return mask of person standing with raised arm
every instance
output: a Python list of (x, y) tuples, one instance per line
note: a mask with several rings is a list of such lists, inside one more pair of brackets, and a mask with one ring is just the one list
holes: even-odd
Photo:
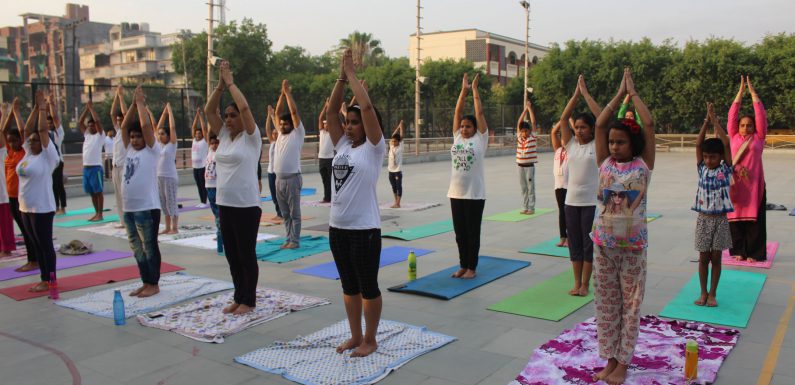
[[(205, 107), (205, 115), (212, 133), (218, 135), (220, 143), (216, 152), (217, 192), (216, 198), (219, 209), (221, 230), (225, 252), (235, 288), (234, 302), (224, 309), (224, 313), (243, 314), (252, 311), (256, 304), (256, 289), (259, 271), (256, 256), (256, 243), (261, 214), (259, 191), (255, 177), (262, 144), (261, 136), (246, 98), (235, 84), (229, 62), (224, 60), (219, 67), (219, 83), (211, 95)], [(228, 89), (234, 101), (224, 108), (224, 121), (219, 114), (219, 104), (224, 89)]]
[(220, 228), (220, 215), (217, 203), (217, 177), (216, 152), (218, 148), (219, 142), (217, 135), (213, 133), (208, 132), (205, 122), (201, 117), (201, 109), (197, 107), (197, 114), (200, 119), (200, 126), (203, 136), (207, 140), (209, 145), (204, 167), (205, 171), (204, 180), (210, 207), (215, 219), (216, 231), (216, 252), (221, 255), (224, 251), (223, 238)]
[(93, 108), (93, 103), (89, 100), (84, 111), (78, 119), (78, 125), (80, 130), (84, 137), (82, 149), (83, 167), (83, 183), (84, 191), (91, 196), (93, 206), (95, 210), (95, 215), (87, 221), (103, 221), (103, 209), (104, 203), (103, 186), (102, 151), (104, 144), (104, 133), (99, 119)]
[[(471, 279), (475, 277), (479, 256), (482, 216), (485, 205), (486, 191), (484, 164), (488, 141), (488, 129), (478, 90), (479, 73), (475, 75), (471, 85), (465, 72), (462, 81), (462, 87), (455, 108), (453, 123), (453, 131), (454, 141), (451, 149), (452, 167), (450, 183), (447, 196), (451, 202), (452, 217), (459, 255), (460, 269), (451, 276), (455, 278)], [(464, 115), (466, 96), (472, 89), (475, 115)]]
[(267, 141), (268, 141), (268, 165), (267, 169), (268, 177), (268, 184), (269, 190), (274, 207), (275, 207), (276, 215), (273, 219), (282, 220), (283, 218), (282, 212), (280, 208), (276, 191), (276, 181), (277, 177), (274, 168), (276, 144), (279, 132), (274, 128), (278, 123), (273, 107), (269, 104), (267, 107), (267, 116), (265, 125)]
[(391, 185), (395, 201), (391, 208), (400, 208), (400, 204), (402, 197), (402, 193), (403, 175), (402, 171), (403, 151), (402, 141), (404, 136), (404, 131), (403, 120), (401, 120), (391, 136), (390, 145), (388, 156), (388, 168), (390, 185)]
[(63, 177), (64, 162), (62, 145), (64, 138), (64, 130), (61, 124), (60, 118), (56, 104), (51, 93), (45, 92), (45, 100), (47, 115), (47, 121), (49, 129), (49, 137), (55, 148), (58, 153), (60, 161), (58, 166), (54, 171), (52, 176), (53, 180), (53, 188), (56, 204), (56, 208), (55, 215), (66, 214), (66, 195)]
[(124, 99), (124, 91), (121, 85), (117, 87), (110, 111), (111, 119), (117, 134), (113, 138), (113, 142), (112, 173), (111, 178), (114, 189), (114, 193), (116, 204), (116, 208), (120, 222), (116, 227), (119, 228), (124, 228), (124, 216), (122, 190), (122, 182), (125, 170), (126, 149), (123, 142), (121, 134), (121, 127), (127, 108)]
[(160, 144), (156, 141), (151, 116), (148, 112), (142, 87), (138, 86), (134, 91), (132, 104), (120, 126), (123, 145), (126, 150), (125, 169), (122, 186), (124, 220), (129, 242), (138, 266), (142, 282), (142, 286), (131, 292), (129, 296), (145, 298), (159, 293), (159, 283), (161, 263), (161, 255), (158, 243), (158, 231), (160, 220), (160, 202), (158, 198), (157, 177), (157, 165), (160, 154)]
[(553, 162), (553, 171), (555, 195), (559, 213), (558, 217), (560, 238), (556, 246), (561, 247), (568, 247), (566, 222), (565, 218), (565, 201), (567, 193), (568, 175), (568, 163), (566, 149), (562, 144), (559, 136), (560, 130), (560, 123), (556, 122), (551, 131), (550, 136), (552, 147), (554, 151)]
[[(36, 254), (36, 246), (34, 243), (32, 235), (28, 233), (24, 225), (19, 204), (19, 178), (17, 172), (17, 166), (26, 155), (26, 151), (22, 145), (26, 125), (21, 114), (20, 105), (18, 98), (14, 98), (9, 115), (4, 117), (4, 121), (1, 127), (6, 141), (7, 156), (5, 160), (5, 181), (9, 197), (9, 203), (12, 216), (22, 234), (24, 241), (27, 254), (27, 262), (14, 270), (18, 272), (24, 272), (38, 269), (38, 258)], [(32, 111), (27, 121), (32, 124), (36, 119)], [(17, 129), (10, 129), (10, 125), (12, 121), (16, 123)]]
[[(10, 257), (12, 252), (16, 250), (16, 246), (13, 223), (13, 219), (9, 202), (9, 198), (5, 175), (5, 168), (0, 168), (0, 257)], [(11, 116), (11, 106), (7, 103), (3, 103), (0, 107), (0, 162), (4, 163), (7, 157), (8, 151), (6, 147), (5, 132), (3, 128), (6, 122)]]
[[(727, 215), (730, 225), (733, 246), (729, 252), (736, 260), (747, 260), (751, 262), (767, 260), (766, 247), (767, 242), (766, 231), (766, 185), (762, 157), (768, 125), (766, 113), (763, 103), (754, 89), (748, 76), (741, 77), (740, 89), (729, 110), (727, 128), (731, 143), (732, 163), (734, 167), (733, 184), (730, 188), (730, 196), (735, 210)], [(739, 115), (746, 86), (752, 97), (754, 115)]]
[[(292, 249), (300, 247), (301, 218), (300, 195), (302, 180), (300, 164), (301, 152), (305, 136), (305, 130), (299, 115), (297, 106), (293, 98), (290, 85), (286, 79), (282, 83), (281, 95), (276, 107), (275, 114), (279, 120), (274, 161), (274, 171), (277, 177), (276, 184), (276, 189), (280, 210), (283, 216), (286, 230), (286, 239), (281, 249)], [(288, 112), (283, 112), (283, 101), (285, 101), (289, 110)]]
[(205, 178), (205, 164), (208, 152), (208, 142), (207, 138), (204, 134), (204, 121), (198, 108), (192, 124), (193, 138), (191, 148), (191, 158), (194, 180), (196, 184), (201, 204), (200, 207), (207, 208), (207, 194)]
[[(340, 74), (334, 86), (326, 113), (327, 129), (336, 151), (332, 166), (334, 183), (329, 225), (329, 244), (339, 274), (344, 296), (344, 304), (352, 337), (336, 348), (339, 354), (352, 350), (350, 357), (364, 357), (376, 351), (378, 346), (376, 337), (382, 309), (382, 299), (378, 281), (381, 247), (380, 211), (378, 205), (376, 188), (386, 148), (382, 132), (381, 119), (367, 92), (355, 75), (351, 50), (347, 49), (343, 55)], [(344, 87), (348, 82), (359, 104), (348, 107), (344, 128), (340, 123), (338, 115), (343, 99)], [(365, 321), (365, 331), (362, 335), (362, 314)]]
[[(596, 159), (594, 136), (595, 115), (600, 115), (601, 109), (588, 92), (582, 75), (580, 75), (573, 95), (564, 110), (559, 123), (562, 143), (567, 155), (568, 169), (568, 182), (565, 206), (568, 247), (574, 275), (574, 286), (568, 293), (574, 296), (588, 296), (593, 267), (593, 243), (589, 235), (593, 224), (596, 208), (596, 199), (598, 184), (598, 170)], [(574, 139), (569, 121), (578, 100), (581, 96), (585, 99), (592, 113), (580, 113), (574, 117)]]
[[(518, 120), (516, 128), (518, 134), (517, 138), (516, 161), (519, 172), (520, 186), (523, 198), (523, 209), (522, 214), (531, 215), (535, 213), (535, 163), (537, 163), (537, 139), (535, 134), (536, 128), (536, 122), (531, 102), (528, 100), (523, 111)], [(529, 113), (530, 119), (530, 124), (525, 119)]]
[[(177, 201), (178, 177), (176, 167), (177, 135), (174, 118), (170, 103), (167, 103), (162, 113), (157, 125), (157, 131), (160, 143), (160, 154), (157, 165), (157, 181), (161, 208), (165, 217), (165, 228), (160, 234), (178, 234), (178, 205)], [(168, 120), (168, 131), (165, 129), (165, 120)]]
[(328, 98), (324, 104), (323, 108), (318, 118), (319, 134), (319, 150), (318, 154), (319, 170), (323, 185), (323, 196), (322, 203), (331, 203), (331, 166), (334, 156), (334, 147), (330, 139), (327, 128), (327, 121), (326, 116), (329, 103)]
[(37, 131), (31, 123), (25, 131), (29, 133), (24, 143), (26, 154), (17, 167), (17, 173), (19, 177), (19, 202), (23, 225), (31, 238), (38, 261), (41, 282), (27, 290), (33, 292), (40, 292), (49, 290), (48, 282), (56, 276), (56, 256), (52, 240), (55, 209), (55, 201), (52, 185), (52, 174), (60, 161), (58, 153), (50, 142), (49, 129), (46, 123), (47, 111), (46, 99), (44, 93), (40, 90), (36, 92), (34, 112), (36, 116), (28, 122), (38, 121)]

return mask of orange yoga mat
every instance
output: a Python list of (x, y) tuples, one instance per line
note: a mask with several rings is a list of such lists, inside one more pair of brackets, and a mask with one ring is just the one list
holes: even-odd
[[(111, 283), (134, 279), (140, 277), (137, 265), (127, 266), (66, 277), (58, 279), (58, 284), (59, 292), (65, 292)], [(49, 294), (47, 291), (41, 292), (29, 292), (28, 289), (35, 284), (30, 283), (22, 285), (14, 286), (0, 289), (0, 293), (18, 301), (45, 296)], [(184, 267), (173, 265), (163, 262), (161, 265), (161, 273), (167, 273), (184, 270)]]

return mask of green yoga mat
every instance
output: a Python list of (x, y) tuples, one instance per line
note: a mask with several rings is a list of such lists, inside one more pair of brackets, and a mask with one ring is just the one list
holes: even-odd
[[(68, 211), (64, 214), (60, 215), (56, 215), (55, 218), (64, 218), (73, 216), (84, 215), (94, 214), (95, 212), (94, 208), (88, 207), (89, 208), (85, 208), (77, 210), (70, 210)], [(109, 209), (103, 209), (103, 212), (107, 212), (111, 210)]]
[(58, 227), (70, 228), (101, 224), (105, 223), (116, 222), (120, 220), (117, 214), (113, 214), (111, 215), (105, 215), (101, 221), (89, 221), (84, 219), (53, 223)]
[(505, 213), (501, 213), (489, 216), (484, 218), (484, 220), (494, 221), (513, 222), (518, 222), (534, 218), (548, 213), (553, 211), (553, 209), (547, 208), (537, 208), (534, 213), (530, 215), (522, 214), (523, 209), (519, 209)]
[(594, 299), (591, 291), (587, 297), (572, 296), (567, 293), (573, 287), (573, 273), (569, 270), (544, 281), (526, 290), (488, 307), (489, 310), (554, 321), (559, 321)]
[(275, 263), (283, 263), (288, 262), (308, 256), (321, 253), (330, 250), (328, 238), (321, 236), (303, 236), (299, 238), (300, 247), (295, 249), (280, 249), (280, 246), (285, 242), (285, 238), (267, 240), (263, 242), (258, 242), (256, 246), (257, 260)]
[(530, 247), (520, 250), (521, 253), (537, 254), (544, 255), (559, 257), (569, 258), (569, 252), (568, 247), (560, 247), (556, 246), (560, 239), (561, 238), (553, 238)]
[(647, 213), (646, 222), (649, 223), (658, 219), (663, 215), (661, 214), (651, 213)]
[(700, 296), (700, 289), (698, 273), (694, 274), (692, 278), (666, 306), (659, 315), (664, 317), (746, 328), (766, 279), (766, 275), (757, 273), (723, 269), (720, 279), (717, 298), (718, 307), (695, 306), (694, 301)]
[(394, 238), (409, 241), (427, 237), (453, 231), (453, 225), (452, 220), (442, 220), (444, 221), (435, 222), (415, 227), (403, 229), (400, 230), (382, 234), (382, 237), (387, 238)]

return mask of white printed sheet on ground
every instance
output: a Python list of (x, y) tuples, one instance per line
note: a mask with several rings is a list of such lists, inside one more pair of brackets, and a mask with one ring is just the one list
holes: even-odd
[(392, 208), (393, 203), (384, 203), (379, 205), (379, 208), (383, 210), (409, 211), (420, 211), (443, 205), (440, 203), (421, 203), (401, 202), (401, 208)]
[(302, 206), (315, 207), (331, 207), (331, 202), (323, 202), (319, 200), (315, 200), (307, 201), (302, 200), (301, 203)]
[(199, 341), (206, 342), (223, 343), (225, 337), (249, 328), (287, 315), (292, 312), (308, 309), (314, 307), (330, 304), (330, 300), (290, 292), (267, 288), (259, 288), (257, 292), (256, 308), (251, 312), (240, 315), (225, 314), (221, 311), (233, 302), (233, 293), (229, 292), (149, 313), (138, 315), (138, 321), (145, 326), (171, 331)]
[(237, 362), (268, 372), (281, 375), (290, 380), (304, 384), (321, 385), (346, 384), (360, 385), (373, 384), (412, 359), (452, 342), (457, 338), (429, 331), (424, 328), (387, 320), (381, 320), (376, 338), (378, 342), (378, 350), (364, 358), (350, 358), (350, 351), (337, 355), (335, 348), (351, 337), (348, 322), (344, 320), (304, 337), (300, 337), (288, 342), (277, 342), (272, 345), (235, 358)]
[[(158, 234), (158, 241), (167, 242), (210, 234), (215, 234), (216, 230), (214, 226), (200, 225), (180, 225), (178, 234)], [(110, 223), (97, 226), (77, 228), (77, 230), (124, 239), (128, 239), (127, 233), (125, 228), (116, 228), (117, 223)], [(164, 225), (159, 225), (159, 232), (165, 229)]]
[(178, 274), (161, 276), (159, 283), (160, 292), (154, 296), (143, 298), (131, 297), (127, 294), (141, 286), (141, 282), (136, 282), (121, 286), (90, 293), (74, 298), (54, 302), (58, 305), (95, 315), (108, 318), (113, 318), (113, 299), (115, 290), (120, 290), (124, 301), (126, 318), (140, 314), (157, 310), (192, 298), (234, 288), (232, 282), (185, 274), (177, 273)]
[[(166, 243), (183, 246), (192, 247), (203, 249), (215, 250), (217, 246), (217, 243), (215, 239), (216, 233), (210, 234), (168, 241)], [(266, 233), (258, 233), (257, 238), (257, 242), (279, 237), (278, 235)]]

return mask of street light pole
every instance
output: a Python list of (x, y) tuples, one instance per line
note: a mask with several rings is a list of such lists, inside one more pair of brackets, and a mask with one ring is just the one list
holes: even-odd
[(421, 20), (421, 0), (417, 0), (417, 15), (416, 36), (417, 54), (415, 68), (415, 114), (414, 118), (415, 122), (415, 155), (419, 155), (420, 145), (420, 107), (420, 77), (421, 51), (420, 47), (421, 37), (421, 28), (420, 24)]
[(527, 92), (528, 88), (528, 75), (529, 45), (529, 16), (530, 4), (525, 0), (519, 2), (521, 6), (525, 9), (526, 17), (525, 40), (524, 70), (524, 86), (523, 90), (524, 102), (523, 106), (527, 104), (528, 96)]

